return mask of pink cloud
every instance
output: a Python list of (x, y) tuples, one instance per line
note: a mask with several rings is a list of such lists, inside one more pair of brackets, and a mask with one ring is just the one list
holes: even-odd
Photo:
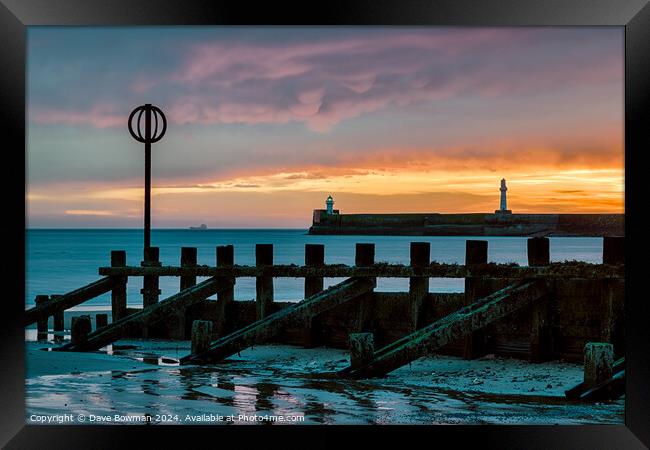
[[(359, 32), (340, 37), (335, 33), (311, 40), (292, 39), (288, 42), (231, 40), (200, 42), (179, 49), (179, 63), (152, 77), (139, 73), (129, 87), (130, 92), (143, 96), (155, 96), (164, 100), (169, 119), (174, 123), (223, 124), (285, 124), (291, 122), (302, 122), (311, 130), (325, 132), (345, 120), (393, 107), (402, 108), (426, 102), (460, 96), (486, 97), (522, 95), (556, 90), (560, 88), (623, 81), (622, 52), (604, 53), (578, 33), (563, 43), (561, 30), (543, 29), (450, 29), (397, 28), (381, 31)], [(96, 107), (88, 111), (73, 112), (35, 109), (31, 119), (43, 123), (88, 124), (99, 127), (123, 126), (124, 119), (106, 107)]]
[[(399, 107), (466, 94), (488, 97), (556, 89), (568, 84), (603, 83), (613, 80), (622, 80), (621, 54), (601, 56), (594, 52), (564, 52), (557, 48), (538, 51), (536, 57), (526, 56), (527, 46), (539, 47), (533, 31), (487, 30), (457, 31), (444, 34), (421, 30), (404, 30), (379, 36), (327, 40), (313, 43), (274, 44), (227, 43), (213, 42), (198, 44), (190, 50), (184, 64), (170, 76), (171, 83), (179, 83), (191, 87), (171, 117), (179, 122), (220, 123), (269, 123), (282, 124), (292, 121), (304, 122), (310, 129), (324, 132), (341, 121), (384, 109), (392, 105)], [(185, 118), (181, 113), (189, 110), (191, 114)]]

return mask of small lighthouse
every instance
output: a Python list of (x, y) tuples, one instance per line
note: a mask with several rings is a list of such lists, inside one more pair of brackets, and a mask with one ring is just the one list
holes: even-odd
[(333, 205), (334, 205), (334, 201), (331, 195), (329, 195), (326, 200), (326, 208), (327, 214), (334, 214)]
[(495, 211), (495, 213), (500, 214), (511, 214), (511, 210), (508, 210), (507, 205), (506, 193), (508, 189), (506, 185), (506, 181), (503, 177), (503, 179), (501, 179), (500, 194), (500, 209)]

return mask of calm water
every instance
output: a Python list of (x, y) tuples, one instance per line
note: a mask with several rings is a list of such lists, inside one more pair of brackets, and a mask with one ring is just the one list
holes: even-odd
[[(215, 265), (215, 246), (234, 244), (236, 264), (254, 264), (255, 243), (269, 243), (274, 245), (274, 262), (280, 264), (303, 264), (305, 243), (325, 244), (325, 263), (353, 264), (355, 243), (368, 242), (376, 244), (376, 261), (409, 264), (409, 241), (426, 241), (431, 243), (431, 256), (433, 260), (446, 263), (463, 263), (466, 237), (378, 236), (309, 236), (304, 229), (280, 229), (246, 230), (152, 230), (152, 245), (160, 247), (160, 258), (163, 265), (179, 265), (181, 246), (198, 247), (198, 264)], [(33, 299), (38, 294), (59, 294), (71, 291), (99, 278), (97, 267), (110, 265), (110, 250), (126, 250), (128, 265), (139, 265), (142, 258), (142, 230), (51, 230), (27, 230), (26, 306), (33, 306)], [(602, 238), (573, 238), (551, 238), (551, 257), (552, 261), (579, 260), (594, 263), (602, 263)], [(488, 257), (491, 262), (526, 264), (526, 237), (488, 237)], [(296, 301), (302, 299), (303, 283), (302, 279), (275, 279), (275, 299)], [(463, 279), (432, 279), (430, 285), (431, 292), (463, 292)], [(239, 278), (235, 288), (235, 299), (248, 300), (255, 298), (255, 280), (251, 278)], [(128, 284), (129, 306), (141, 306), (142, 278), (132, 278)], [(405, 291), (408, 285), (408, 279), (378, 279), (378, 291)], [(178, 278), (164, 277), (160, 279), (161, 299), (178, 292)], [(83, 304), (95, 306), (110, 306), (110, 293)], [(327, 279), (326, 286), (337, 283), (341, 279)]]

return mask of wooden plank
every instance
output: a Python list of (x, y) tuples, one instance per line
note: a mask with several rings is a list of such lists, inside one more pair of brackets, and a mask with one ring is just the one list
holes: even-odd
[(196, 353), (201, 352), (208, 349), (211, 342), (211, 339), (213, 324), (211, 321), (199, 320), (195, 320), (192, 324), (191, 345), (191, 349), (192, 353)]
[[(55, 334), (55, 338), (57, 337), (62, 338), (64, 329), (64, 311), (60, 310), (53, 314), (53, 330)], [(50, 299), (54, 300), (61, 297), (61, 295), (53, 294), (50, 297)]]
[[(181, 267), (187, 267), (192, 268), (197, 266), (197, 247), (181, 247), (181, 255), (180, 259)], [(196, 285), (197, 280), (197, 276), (190, 273), (188, 273), (181, 276), (180, 281), (180, 291), (184, 290), (192, 286)]]
[[(466, 240), (466, 247), (465, 265), (470, 268), (474, 266), (484, 265), (488, 263), (488, 241), (484, 240)], [(486, 351), (487, 341), (484, 330), (480, 329), (472, 332), (465, 336), (464, 343), (463, 357), (466, 359), (473, 359), (483, 355)], [(490, 289), (484, 278), (480, 277), (468, 277), (464, 279), (465, 304), (471, 304), (482, 297), (487, 294), (486, 289)]]
[[(305, 244), (305, 266), (310, 267), (317, 267), (324, 266), (324, 262), (325, 246), (322, 244)], [(305, 299), (323, 290), (324, 284), (323, 277), (305, 277), (304, 286), (304, 291)]]
[(52, 350), (73, 351), (85, 351), (96, 350), (109, 344), (131, 332), (145, 326), (149, 326), (165, 319), (175, 316), (179, 308), (184, 308), (200, 301), (224, 289), (231, 288), (231, 283), (217, 278), (211, 278), (186, 289), (156, 304), (125, 317), (102, 329), (89, 334), (87, 340), (81, 345), (67, 344)]
[(347, 368), (339, 372), (340, 376), (355, 378), (364, 378), (384, 375), (447, 344), (489, 324), (541, 298), (547, 291), (546, 284), (541, 281), (530, 281), (511, 285), (473, 303), (377, 351), (372, 362), (361, 368), (357, 369)]
[(552, 354), (551, 341), (551, 330), (548, 324), (552, 323), (550, 313), (549, 302), (548, 298), (543, 301), (537, 302), (533, 307), (531, 313), (529, 344), (529, 362), (538, 363), (550, 360)]
[(349, 279), (316, 294), (294, 305), (276, 312), (212, 343), (209, 350), (201, 354), (192, 354), (180, 359), (181, 364), (187, 364), (210, 361), (214, 362), (222, 360), (252, 345), (266, 342), (287, 326), (303, 324), (307, 320), (323, 312), (373, 290), (375, 286), (374, 280), (360, 279)]
[[(127, 315), (127, 287), (128, 277), (123, 275), (115, 275), (113, 278), (114, 283), (111, 295), (111, 301), (112, 321), (116, 321)], [(114, 268), (121, 268), (126, 266), (126, 252), (122, 250), (113, 250), (111, 253), (111, 266)]]
[(106, 277), (78, 289), (52, 299), (50, 301), (25, 311), (24, 325), (28, 326), (42, 319), (46, 319), (58, 312), (63, 311), (98, 296), (108, 292), (114, 287), (114, 280), (110, 277)]
[[(143, 297), (143, 307), (145, 308), (158, 302), (161, 291), (159, 288), (159, 277), (155, 275), (146, 275), (143, 280), (143, 288), (140, 290)], [(159, 247), (149, 247), (144, 249), (144, 257), (142, 262), (141, 260), (141, 266), (145, 267), (149, 266), (160, 267), (159, 252)]]
[(130, 276), (152, 275), (177, 277), (187, 275), (206, 277), (218, 276), (223, 277), (257, 277), (261, 276), (295, 278), (314, 277), (338, 277), (342, 278), (363, 277), (379, 277), (402, 278), (420, 277), (435, 278), (458, 278), (473, 277), (506, 278), (582, 279), (607, 278), (625, 279), (625, 267), (621, 266), (584, 263), (575, 264), (569, 263), (554, 263), (547, 266), (535, 267), (523, 267), (506, 264), (491, 263), (468, 267), (464, 265), (433, 263), (424, 267), (415, 267), (397, 264), (380, 263), (365, 267), (359, 267), (340, 264), (327, 264), (320, 266), (276, 265), (264, 267), (235, 265), (220, 267), (201, 265), (194, 267), (163, 266), (159, 267), (142, 267), (138, 266), (116, 267), (99, 267), (99, 275)]
[(371, 361), (374, 356), (374, 338), (373, 333), (353, 333), (349, 335), (350, 353), (350, 363), (352, 368), (361, 367)]
[(609, 400), (618, 398), (625, 394), (625, 370), (622, 370), (611, 377), (582, 393), (579, 400), (586, 401), (592, 401)]
[[(322, 244), (305, 244), (305, 266), (321, 266), (325, 264), (324, 260), (325, 254), (325, 246)], [(303, 336), (302, 343), (306, 348), (312, 348), (319, 344), (319, 337), (315, 331), (319, 328), (318, 318), (309, 319), (303, 328), (298, 332)], [(305, 277), (304, 282), (304, 298), (308, 298), (320, 292), (324, 289), (324, 277)]]
[[(143, 277), (143, 287), (140, 291), (143, 299), (143, 308), (146, 308), (157, 303), (158, 303), (161, 292), (159, 288), (159, 277), (155, 275), (148, 275)], [(159, 257), (159, 247), (145, 247), (143, 251), (143, 259), (140, 265), (145, 267), (150, 266), (158, 267), (161, 265)], [(147, 327), (143, 327), (142, 335), (145, 339), (156, 335), (158, 330)]]
[(91, 320), (90, 315), (82, 315), (80, 316), (72, 317), (71, 322), (71, 343), (74, 345), (78, 345), (84, 342), (87, 338), (92, 329)]
[[(533, 307), (531, 317), (530, 346), (530, 353), (529, 358), (531, 362), (539, 363), (550, 359), (552, 354), (550, 329), (549, 325), (551, 322), (551, 311), (549, 307), (549, 301), (536, 302)], [(527, 239), (527, 246), (528, 262), (529, 266), (547, 266), (550, 262), (550, 240), (546, 237), (535, 237)]]
[[(226, 311), (228, 305), (234, 302), (234, 288), (226, 289), (218, 293), (217, 297), (218, 319), (215, 321), (213, 329), (213, 335), (219, 336), (223, 336), (227, 328)], [(232, 266), (234, 263), (234, 245), (216, 246), (216, 263), (218, 267), (225, 266)], [(226, 280), (234, 286), (235, 282), (235, 278), (226, 278)]]
[(589, 342), (585, 344), (584, 355), (584, 381), (587, 387), (590, 388), (610, 378), (611, 378), (614, 359), (613, 344), (604, 342)]
[(550, 264), (550, 240), (546, 237), (535, 237), (527, 239), (527, 246), (528, 266), (545, 266)]
[[(217, 267), (232, 267), (234, 264), (234, 245), (226, 245), (224, 246), (218, 246), (216, 249), (216, 257)], [(218, 295), (218, 301), (223, 302), (225, 305), (229, 302), (234, 301), (234, 289), (228, 289), (230, 290), (225, 290)], [(234, 284), (234, 278), (233, 281)]]
[[(256, 319), (260, 320), (269, 315), (274, 298), (274, 292), (273, 277), (266, 275), (256, 277)], [(263, 269), (273, 266), (273, 244), (256, 244), (255, 248), (256, 266)]]
[[(48, 330), (48, 318), (49, 317), (45, 316), (40, 318), (37, 322), (37, 334), (39, 340), (47, 340)], [(47, 295), (37, 295), (34, 300), (36, 307), (42, 306), (46, 304), (50, 301), (50, 297)]]
[(612, 265), (623, 265), (625, 261), (625, 238), (620, 236), (607, 236), (603, 238), (603, 264)]
[[(410, 331), (412, 332), (418, 329), (421, 325), (421, 321), (420, 317), (423, 309), (423, 302), (429, 292), (429, 278), (423, 277), (411, 277), (409, 280), (409, 309)], [(410, 247), (410, 262), (412, 267), (426, 267), (430, 262), (430, 242), (411, 242)]]
[[(587, 394), (590, 390), (595, 390), (597, 393), (601, 388), (607, 385), (607, 381), (603, 383), (604, 386), (596, 386), (591, 389), (588, 388), (584, 381), (579, 383), (572, 388), (565, 391), (565, 395), (567, 399), (574, 400), (581, 399), (585, 393), (586, 394), (585, 398), (588, 399), (593, 394)], [(621, 378), (621, 373), (625, 373), (625, 358), (621, 358), (614, 362), (612, 369), (612, 378)]]
[[(360, 332), (367, 331), (368, 327), (372, 327), (368, 320), (370, 316), (369, 312), (370, 304), (372, 300), (372, 292), (369, 292), (364, 295), (360, 296), (354, 305), (356, 310), (353, 314), (356, 314), (356, 323), (354, 329), (353, 327), (354, 332)], [(375, 243), (355, 243), (355, 266), (360, 267), (365, 267), (372, 266), (375, 262)], [(372, 282), (376, 285), (376, 278), (372, 278)]]
[[(186, 322), (185, 307), (181, 307), (176, 312), (174, 316), (168, 318), (170, 333), (170, 337), (173, 339), (182, 340), (187, 338), (190, 332), (188, 325)], [(181, 252), (180, 261), (181, 267), (196, 267), (197, 263), (197, 247), (181, 247)], [(180, 283), (179, 287), (181, 292), (197, 284), (197, 275), (187, 274), (180, 277)]]

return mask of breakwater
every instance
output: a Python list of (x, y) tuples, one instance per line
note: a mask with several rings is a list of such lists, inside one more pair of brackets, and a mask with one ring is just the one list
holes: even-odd
[(441, 236), (625, 236), (625, 227), (624, 214), (527, 214), (475, 213), (453, 214), (423, 213), (397, 214), (328, 214), (326, 210), (315, 210), (309, 233), (316, 235), (404, 235)]
[[(388, 372), (420, 356), (420, 351), (459, 354), (471, 359), (488, 353), (526, 358), (536, 361), (552, 359), (581, 360), (586, 342), (610, 342), (617, 356), (623, 353), (624, 238), (604, 238), (601, 264), (550, 262), (550, 239), (533, 237), (527, 241), (528, 266), (489, 263), (487, 240), (466, 240), (464, 265), (432, 262), (429, 242), (410, 242), (410, 265), (375, 262), (375, 244), (356, 243), (354, 265), (326, 264), (324, 244), (305, 244), (303, 265), (274, 263), (272, 244), (255, 244), (255, 265), (235, 265), (234, 246), (216, 246), (216, 265), (198, 264), (196, 247), (181, 247), (180, 266), (161, 265), (157, 246), (148, 248), (140, 265), (128, 266), (125, 251), (111, 251), (111, 265), (98, 268), (101, 279), (62, 295), (38, 295), (34, 307), (25, 311), (25, 327), (36, 323), (39, 340), (48, 338), (51, 322), (55, 336), (65, 335), (64, 312), (105, 292), (111, 295), (111, 315), (96, 314), (94, 332), (90, 314), (73, 318), (70, 329), (72, 339), (54, 351), (93, 351), (127, 337), (193, 339), (192, 353), (181, 359), (181, 364), (221, 361), (243, 349), (270, 342), (346, 348), (353, 337), (367, 339), (371, 333), (379, 365), (365, 375)], [(298, 303), (276, 301), (273, 282), (279, 278), (304, 278), (304, 300)], [(465, 282), (465, 293), (430, 293), (430, 278), (462, 278)], [(233, 301), (236, 279), (255, 277), (256, 297), (253, 301)], [(390, 293), (375, 291), (377, 278), (406, 278), (409, 282), (408, 292)], [(142, 308), (128, 307), (126, 285), (135, 277), (143, 277)], [(160, 278), (173, 277), (179, 281), (179, 292), (160, 300)], [(324, 278), (344, 278), (342, 282), (325, 289)], [(399, 345), (399, 352), (386, 352), (390, 346)], [(349, 373), (356, 378), (365, 374)]]

